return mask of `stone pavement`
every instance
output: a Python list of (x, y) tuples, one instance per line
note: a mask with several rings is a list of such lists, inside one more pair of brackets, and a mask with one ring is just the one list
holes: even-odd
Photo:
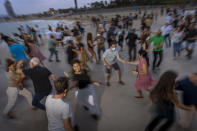
[[(144, 92), (145, 98), (140, 100), (134, 98), (136, 92), (133, 86), (136, 79), (135, 75), (131, 74), (131, 70), (135, 68), (135, 66), (119, 63), (122, 73), (122, 78), (125, 83), (125, 86), (121, 86), (117, 83), (117, 79), (115, 73), (111, 79), (111, 87), (107, 87), (103, 85), (100, 87), (96, 87), (97, 94), (100, 107), (102, 111), (101, 119), (97, 122), (91, 118), (89, 112), (85, 111), (82, 107), (78, 105), (74, 96), (74, 90), (69, 93), (67, 99), (71, 102), (76, 121), (80, 127), (81, 131), (143, 131), (145, 127), (148, 123), (150, 119), (150, 115), (148, 112), (151, 102), (148, 97), (148, 93)], [(0, 105), (0, 131), (47, 131), (47, 120), (45, 112), (38, 110), (37, 111), (31, 110), (26, 100), (20, 96), (17, 101), (16, 105), (14, 108), (14, 112), (18, 118), (15, 120), (7, 120), (2, 117), (2, 112), (7, 102), (6, 89), (7, 85), (4, 68), (2, 66), (0, 69)], [(161, 73), (169, 69), (176, 70), (179, 74), (180, 78), (186, 75), (197, 71), (197, 50), (195, 50), (194, 56), (192, 60), (187, 60), (184, 56), (184, 52), (180, 59), (174, 61), (172, 55), (172, 48), (164, 48), (164, 59), (161, 65), (161, 70), (153, 74), (153, 75), (157, 80), (161, 74)], [(62, 63), (51, 62), (53, 63), (48, 63), (48, 60), (43, 63), (54, 73), (56, 77), (63, 76), (63, 71), (69, 72), (71, 68), (65, 62), (64, 48), (63, 50), (60, 46), (58, 49), (60, 53), (59, 54)], [(97, 65), (93, 63), (90, 63), (90, 66), (93, 70), (91, 74), (93, 80), (97, 80), (104, 83), (104, 69), (102, 63)], [(158, 22), (152, 26), (153, 32), (163, 24), (164, 18), (160, 17)], [(47, 58), (49, 54), (47, 48), (47, 42), (45, 45), (40, 47), (42, 51)], [(124, 51), (120, 53), (121, 57), (128, 60), (126, 44), (124, 46)], [(197, 131), (197, 116), (195, 116), (195, 120), (193, 120), (192, 131)], [(176, 123), (170, 131), (183, 131)], [(86, 30), (94, 33), (95, 31), (90, 25), (86, 25)], [(30, 80), (27, 88), (33, 92), (33, 86)], [(134, 27), (139, 30), (139, 20), (134, 22)], [(150, 61), (152, 64), (152, 54), (150, 54)], [(8, 56), (6, 52), (0, 55)]]

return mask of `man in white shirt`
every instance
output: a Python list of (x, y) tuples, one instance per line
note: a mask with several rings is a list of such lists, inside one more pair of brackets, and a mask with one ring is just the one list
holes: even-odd
[(38, 36), (42, 44), (44, 43), (42, 37), (41, 30), (38, 25), (35, 25), (35, 31), (36, 29), (37, 38)]
[(165, 21), (166, 19), (166, 23), (171, 24), (172, 22), (172, 14), (170, 12), (166, 17)]
[(170, 23), (164, 23), (166, 24), (161, 27), (162, 34), (165, 38), (166, 47), (171, 47), (171, 43), (170, 34), (173, 29), (172, 25), (168, 24)]
[(56, 93), (57, 94), (51, 94), (47, 97), (46, 102), (46, 110), (48, 121), (48, 130), (51, 131), (74, 131), (74, 130), (71, 124), (72, 113), (71, 108), (69, 104), (62, 99), (67, 95), (68, 89), (68, 78), (64, 77), (61, 77), (57, 79), (54, 84), (55, 85)]

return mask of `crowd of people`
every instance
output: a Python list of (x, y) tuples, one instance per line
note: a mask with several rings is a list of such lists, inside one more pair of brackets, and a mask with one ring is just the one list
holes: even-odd
[[(174, 71), (169, 70), (163, 73), (158, 81), (153, 78), (152, 73), (156, 73), (160, 68), (164, 55), (163, 50), (173, 47), (173, 60), (179, 59), (186, 51), (186, 57), (191, 60), (194, 51), (197, 38), (197, 31), (196, 27), (197, 19), (197, 11), (187, 13), (183, 10), (173, 9), (167, 9), (166, 13), (165, 24), (154, 32), (151, 28), (152, 24), (157, 21), (158, 13), (146, 14), (146, 11), (140, 18), (138, 13), (134, 15), (131, 13), (127, 16), (122, 16), (118, 15), (111, 19), (103, 16), (92, 18), (92, 25), (95, 30), (95, 36), (93, 32), (87, 32), (81, 21), (77, 21), (72, 29), (60, 23), (59, 22), (54, 30), (52, 26), (48, 25), (48, 32), (44, 32), (47, 36), (49, 53), (48, 60), (51, 63), (54, 54), (56, 58), (56, 62), (61, 62), (58, 55), (58, 48), (65, 48), (66, 61), (72, 68), (71, 74), (58, 78), (45, 66), (45, 57), (40, 49), (46, 42), (38, 25), (32, 26), (27, 25), (18, 27), (18, 33), (13, 33), (13, 37), (0, 33), (1, 39), (7, 43), (12, 58), (6, 60), (8, 87), (6, 92), (8, 97), (8, 102), (4, 110), (4, 115), (11, 119), (15, 118), (12, 113), (12, 109), (16, 102), (18, 95), (24, 95), (33, 110), (40, 109), (46, 112), (48, 120), (48, 129), (51, 131), (67, 131), (80, 130), (74, 121), (70, 104), (63, 99), (71, 89), (77, 88), (76, 96), (79, 103), (87, 110), (89, 110), (91, 115), (94, 120), (99, 120), (101, 115), (99, 106), (97, 102), (96, 94), (94, 86), (100, 86), (102, 83), (92, 80), (89, 74), (93, 69), (90, 68), (89, 64), (95, 61), (96, 64), (104, 64), (106, 80), (106, 86), (111, 86), (110, 81), (112, 67), (116, 72), (120, 86), (125, 85), (121, 77), (121, 69), (117, 61), (127, 64), (136, 65), (136, 69), (131, 72), (137, 76), (136, 82), (132, 85), (136, 88), (137, 94), (136, 99), (142, 99), (143, 95), (142, 91), (146, 91), (150, 94), (150, 98), (152, 102), (151, 110), (154, 117), (144, 131), (152, 131), (164, 119), (168, 120), (160, 127), (159, 131), (165, 131), (169, 129), (175, 121), (175, 106), (184, 110), (190, 110), (190, 112), (181, 111), (181, 125), (185, 128), (189, 128), (193, 113), (197, 107), (197, 75), (196, 73), (177, 81), (178, 74)], [(29, 90), (24, 87), (24, 83), (28, 77), (32, 80), (34, 88), (34, 96)], [(128, 59), (121, 58), (119, 54), (123, 51), (126, 42), (128, 53)], [(182, 105), (176, 94), (175, 90), (179, 90), (183, 91), (183, 103)], [(134, 28), (133, 23), (135, 20), (141, 18), (141, 27), (138, 29)], [(54, 80), (55, 92), (53, 92), (53, 88), (50, 79)], [(152, 52), (153, 58), (152, 65), (149, 58)], [(47, 96), (45, 104), (40, 101)], [(163, 8), (160, 13), (163, 15)], [(136, 33), (140, 30), (140, 34)]]

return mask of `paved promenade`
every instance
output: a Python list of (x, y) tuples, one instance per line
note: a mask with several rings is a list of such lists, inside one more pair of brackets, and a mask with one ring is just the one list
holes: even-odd
[[(88, 112), (78, 105), (74, 96), (74, 90), (69, 93), (68, 98), (72, 105), (75, 118), (81, 130), (82, 131), (143, 131), (145, 127), (148, 123), (150, 119), (150, 115), (148, 112), (151, 103), (146, 92), (144, 94), (145, 98), (140, 100), (135, 98), (136, 92), (133, 85), (137, 77), (130, 72), (135, 68), (135, 66), (119, 63), (122, 73), (122, 78), (125, 83), (125, 86), (120, 86), (117, 81), (115, 73), (111, 79), (111, 87), (106, 87), (104, 84), (100, 87), (96, 87), (96, 89), (100, 107), (102, 111), (101, 119), (97, 122), (93, 120), (90, 116)], [(4, 66), (0, 66), (0, 71), (0, 127), (0, 131), (47, 131), (47, 120), (45, 112), (38, 110), (37, 111), (31, 110), (27, 102), (24, 98), (20, 96), (17, 101), (14, 111), (16, 115), (17, 119), (15, 120), (7, 120), (2, 117), (2, 112), (7, 102), (7, 97), (6, 93), (7, 85), (7, 79), (6, 81)], [(197, 51), (196, 49), (192, 60), (186, 59), (184, 51), (181, 57), (177, 61), (173, 60), (172, 48), (164, 48), (164, 57), (163, 62), (161, 65), (161, 70), (156, 73), (153, 73), (153, 75), (157, 80), (161, 74), (161, 73), (169, 69), (172, 69), (179, 72), (179, 78), (184, 77), (184, 76), (193, 72), (197, 72)], [(64, 50), (62, 47), (58, 47), (61, 62), (59, 63), (54, 62), (50, 63), (46, 60), (44, 63), (55, 75), (56, 77), (63, 76), (63, 71), (71, 71), (69, 65), (65, 63), (65, 59)], [(89, 64), (92, 69), (91, 75), (93, 80), (97, 80), (104, 83), (104, 68), (103, 63), (97, 64), (91, 63)], [(160, 17), (158, 22), (153, 24), (152, 30), (155, 31), (163, 24), (164, 18)], [(126, 44), (124, 44), (124, 51), (120, 53), (121, 57), (128, 60), (127, 49)], [(45, 45), (40, 47), (44, 55), (48, 57), (49, 53), (47, 47), (47, 42)], [(193, 131), (197, 131), (197, 113), (194, 119), (192, 125)], [(174, 125), (171, 131), (184, 131), (176, 123)], [(88, 23), (86, 26), (86, 31), (89, 31), (95, 34), (95, 30)], [(134, 28), (139, 29), (140, 20), (134, 22)], [(29, 80), (27, 88), (33, 92), (33, 87), (31, 82)], [(7, 57), (8, 55), (7, 51), (0, 51), (2, 57)], [(152, 55), (150, 52), (150, 61), (152, 66)], [(178, 116), (178, 109), (177, 112), (177, 119), (179, 119)]]

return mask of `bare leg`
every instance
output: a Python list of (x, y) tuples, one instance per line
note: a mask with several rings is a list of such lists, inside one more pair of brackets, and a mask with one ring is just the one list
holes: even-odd
[(118, 81), (121, 81), (121, 74), (120, 70), (116, 70), (117, 75), (118, 79)]
[(121, 79), (121, 74), (120, 70), (116, 70), (117, 76), (118, 76), (118, 80), (119, 84), (124, 85), (124, 83)]

